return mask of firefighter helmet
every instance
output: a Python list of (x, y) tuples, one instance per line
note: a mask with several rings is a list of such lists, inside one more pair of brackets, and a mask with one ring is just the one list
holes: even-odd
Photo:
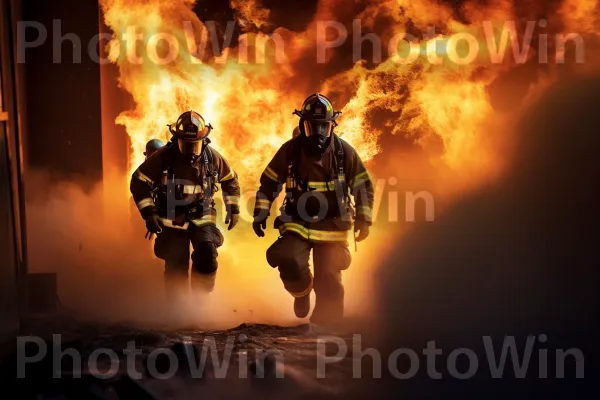
[(336, 125), (336, 120), (340, 113), (334, 110), (332, 103), (328, 98), (318, 93), (315, 93), (307, 98), (304, 102), (301, 110), (297, 110), (293, 113), (300, 117), (299, 125), (299, 129), (302, 135), (311, 139), (320, 150), (324, 149), (333, 130)]
[(179, 116), (174, 128), (169, 126), (171, 132), (177, 140), (180, 151), (183, 154), (200, 155), (202, 148), (202, 142), (208, 135), (212, 129), (211, 125), (206, 123), (203, 117), (197, 112), (191, 110), (185, 112)]
[(146, 145), (146, 148), (144, 154), (147, 158), (151, 156), (153, 154), (158, 150), (164, 146), (164, 144), (161, 140), (157, 139), (153, 139), (149, 141), (148, 141)]
[(328, 98), (318, 93), (315, 93), (307, 98), (304, 102), (300, 111), (300, 117), (306, 120), (315, 121), (333, 121), (336, 115), (331, 102)]

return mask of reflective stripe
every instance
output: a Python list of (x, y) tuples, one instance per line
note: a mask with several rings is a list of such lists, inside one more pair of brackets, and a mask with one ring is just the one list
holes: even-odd
[(216, 224), (216, 215), (210, 214), (208, 214), (203, 216), (199, 219), (194, 219), (191, 221), (194, 225), (199, 226), (201, 226), (209, 224)]
[(353, 189), (355, 187), (355, 183), (357, 183), (357, 181), (363, 182), (370, 181), (370, 177), (368, 173), (368, 171), (364, 171), (358, 174), (351, 180), (350, 185)]
[(204, 191), (203, 190), (202, 186), (198, 185), (184, 185), (183, 188), (183, 193), (186, 194), (200, 194)]
[(151, 207), (155, 206), (154, 200), (151, 198), (146, 198), (136, 203), (137, 206), (140, 211), (147, 207)]
[(370, 207), (368, 206), (358, 206), (356, 209), (356, 213), (359, 214), (367, 216), (370, 218), (372, 217), (372, 211)]
[(143, 182), (149, 183), (150, 184), (154, 184), (154, 181), (144, 174), (138, 169), (134, 172), (134, 177)]
[(348, 238), (348, 231), (325, 231), (309, 230), (309, 240), (314, 241), (322, 241), (329, 242), (346, 241)]
[(239, 203), (239, 197), (237, 196), (225, 196), (225, 204), (228, 205), (238, 205)]
[(256, 209), (260, 209), (269, 210), (271, 205), (271, 202), (267, 199), (261, 199), (257, 198), (256, 201), (255, 207)]
[(173, 221), (170, 220), (165, 218), (160, 218), (161, 221), (166, 228), (179, 229), (184, 230), (188, 229), (189, 225), (189, 222), (185, 222), (182, 226), (174, 225)]
[[(332, 181), (326, 182), (313, 182), (309, 181), (308, 183), (308, 187), (313, 191), (320, 192), (331, 191), (335, 190), (335, 182), (333, 179)], [(341, 184), (345, 183), (345, 179), (340, 179)]]
[(310, 241), (319, 242), (342, 242), (347, 241), (348, 237), (348, 231), (325, 231), (319, 230), (309, 229), (297, 223), (285, 223), (280, 226), (279, 230), (282, 235), (287, 232), (293, 232)]
[(302, 292), (293, 292), (288, 290), (288, 291), (292, 296), (296, 298), (303, 297), (309, 294), (313, 289), (313, 279), (311, 275), (311, 280), (309, 285), (306, 290), (305, 290)]
[(308, 230), (302, 226), (298, 224), (292, 223), (284, 223), (279, 229), (280, 233), (283, 235), (284, 233), (291, 232), (295, 233), (308, 240), (309, 239)]
[(228, 174), (219, 181), (219, 183), (234, 179), (236, 176), (235, 172), (232, 169)]
[(270, 179), (274, 181), (278, 182), (278, 176), (276, 172), (268, 166), (267, 166), (263, 174), (264, 175)]

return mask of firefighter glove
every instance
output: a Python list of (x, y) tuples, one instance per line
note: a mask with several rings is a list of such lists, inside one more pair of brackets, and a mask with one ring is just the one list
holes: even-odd
[(148, 231), (155, 234), (162, 232), (163, 226), (163, 225), (159, 217), (156, 213), (153, 213), (148, 215), (146, 219), (146, 226)]
[(226, 224), (228, 224), (228, 230), (232, 230), (237, 224), (239, 220), (239, 214), (232, 213), (231, 211), (228, 211), (226, 216), (225, 223)]
[[(357, 220), (354, 225), (354, 231), (356, 238), (356, 242), (360, 242), (366, 239), (369, 235), (369, 230), (370, 230), (368, 222), (361, 220)], [(357, 231), (358, 232), (358, 236), (356, 236)]]
[(264, 237), (265, 235), (264, 231), (266, 227), (267, 218), (262, 218), (260, 219), (255, 219), (253, 223), (253, 229), (254, 231), (258, 237)]

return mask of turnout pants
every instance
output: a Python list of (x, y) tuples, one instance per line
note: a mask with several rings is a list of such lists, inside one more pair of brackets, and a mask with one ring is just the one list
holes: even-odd
[(217, 249), (222, 245), (224, 239), (218, 228), (213, 225), (206, 225), (198, 227), (190, 223), (188, 229), (165, 228), (156, 238), (154, 249), (155, 255), (159, 258), (165, 260), (165, 281), (167, 296), (173, 297), (180, 288), (187, 285), (190, 254), (190, 242), (193, 249), (191, 256), (192, 261), (191, 276), (192, 289), (199, 291), (211, 292), (214, 288), (218, 263), (217, 259), (218, 255)]
[[(344, 288), (342, 282), (341, 272), (349, 267), (351, 262), (351, 256), (346, 242), (311, 242), (293, 233), (284, 233), (267, 251), (267, 261), (274, 268), (279, 268), (280, 276), (287, 291), (295, 297), (301, 297), (309, 295), (314, 288), (316, 299), (316, 303), (310, 321), (319, 324), (334, 323), (342, 319), (344, 303)], [(311, 250), (313, 255), (314, 271), (314, 278), (311, 273), (309, 262)]]

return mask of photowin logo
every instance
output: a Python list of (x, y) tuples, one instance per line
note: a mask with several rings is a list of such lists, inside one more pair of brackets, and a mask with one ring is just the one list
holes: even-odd
[[(513, 378), (520, 379), (563, 379), (568, 376), (578, 379), (584, 379), (584, 354), (579, 348), (549, 349), (547, 335), (530, 336), (522, 340), (507, 335), (501, 339), (484, 336), (479, 348), (456, 348), (446, 352), (437, 346), (434, 340), (428, 342), (424, 349), (398, 348), (385, 356), (376, 348), (363, 348), (362, 335), (354, 334), (351, 339), (334, 336), (319, 336), (314, 339), (314, 364), (309, 369), (316, 379), (326, 379), (334, 364), (346, 363), (333, 368), (338, 374), (341, 370), (347, 377), (356, 379), (369, 378), (378, 379), (388, 375), (400, 380), (408, 380), (426, 372), (428, 378), (435, 380), (450, 378), (461, 380), (471, 379), (481, 372), (493, 379)], [(133, 379), (142, 379), (145, 375), (155, 379), (168, 379), (183, 373), (192, 378), (201, 378), (208, 375), (216, 379), (230, 377), (285, 378), (284, 351), (248, 346), (248, 337), (244, 334), (222, 338), (207, 336), (199, 344), (189, 337), (171, 347), (156, 348), (145, 352), (131, 340), (122, 351), (106, 348), (99, 348), (84, 356), (79, 349), (63, 347), (60, 334), (56, 334), (50, 343), (33, 336), (19, 337), (17, 341), (17, 378), (27, 377), (27, 366), (51, 360), (53, 378), (62, 378), (65, 373), (64, 365), (72, 366), (69, 377), (80, 378), (83, 372), (101, 379), (109, 379), (122, 372)], [(372, 371), (364, 370), (365, 365), (372, 366)], [(145, 367), (141, 372), (138, 368), (140, 364)], [(310, 345), (310, 339), (305, 343)]]

